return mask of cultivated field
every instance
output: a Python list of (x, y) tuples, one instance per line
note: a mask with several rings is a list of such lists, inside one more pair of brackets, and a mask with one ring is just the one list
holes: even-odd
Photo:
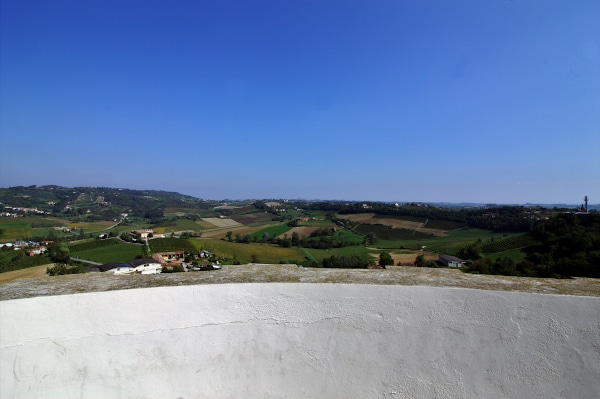
[(273, 215), (268, 213), (250, 213), (248, 214), (237, 215), (231, 216), (234, 220), (242, 224), (248, 224), (259, 223), (269, 221), (273, 219)]
[(210, 230), (203, 231), (202, 236), (204, 238), (212, 238), (216, 239), (225, 238), (227, 231), (231, 231), (234, 235), (238, 234), (242, 235), (251, 234), (257, 231), (260, 227), (249, 227), (240, 225), (229, 228), (214, 228)]
[(359, 214), (343, 215), (342, 218), (363, 224), (382, 225), (389, 226), (395, 229), (400, 229), (413, 230), (418, 232), (442, 237), (447, 235), (447, 231), (444, 229), (437, 228), (437, 226), (443, 227), (456, 228), (461, 225), (453, 222), (443, 224), (432, 221), (431, 223), (426, 219), (421, 218), (399, 217), (387, 217), (384, 215), (377, 215), (370, 213), (367, 214)]
[[(291, 237), (293, 233), (297, 233), (300, 237), (309, 237), (311, 233), (323, 227), (315, 226), (298, 226), (300, 227), (295, 227), (286, 232), (289, 238), (290, 237)], [(283, 234), (278, 237), (283, 238)]]
[(239, 225), (241, 224), (234, 220), (223, 218), (225, 219), (217, 218), (203, 218), (202, 220), (212, 225), (212, 227), (222, 227), (220, 228), (232, 227), (241, 226)]
[(429, 260), (437, 261), (439, 257), (438, 255), (426, 252), (419, 251), (415, 250), (404, 250), (396, 252), (390, 252), (391, 257), (394, 261), (394, 265), (398, 265), (400, 263), (404, 265), (408, 264), (413, 265), (415, 260), (418, 255), (424, 255), (425, 261), (431, 261)]

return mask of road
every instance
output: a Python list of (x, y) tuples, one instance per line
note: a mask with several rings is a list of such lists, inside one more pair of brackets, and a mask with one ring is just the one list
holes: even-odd
[(95, 262), (78, 258), (71, 257), (70, 259), (75, 261), (89, 264), (97, 266), (102, 265), (102, 263)]

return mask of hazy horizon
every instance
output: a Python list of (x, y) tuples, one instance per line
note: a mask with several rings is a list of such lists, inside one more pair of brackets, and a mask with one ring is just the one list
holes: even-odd
[(338, 1), (183, 1), (177, 2), (92, 0), (84, 2), (0, 0), (0, 187), (35, 185), (99, 186), (172, 191), (208, 199), (289, 198), (425, 202), (523, 204), (579, 204), (586, 194), (594, 204), (600, 197), (600, 80), (599, 1), (533, 1)]
[[(497, 205), (501, 206), (520, 205), (542, 205), (552, 206), (556, 205), (575, 206), (580, 207), (585, 200), (569, 202), (515, 202), (511, 203), (463, 201), (459, 202), (445, 201), (424, 201), (416, 199), (402, 199), (384, 200), (373, 198), (330, 198), (288, 197), (267, 197), (223, 198), (198, 197), (189, 193), (183, 192), (174, 192), (181, 195), (188, 196), (207, 201), (239, 202), (248, 201), (288, 201), (292, 202), (297, 201), (320, 202), (318, 201), (329, 202), (366, 202), (373, 203), (424, 204), (475, 205)], [(33, 184), (37, 187), (59, 186), (65, 189), (78, 188), (82, 188), (101, 189), (105, 188), (119, 190), (156, 191), (171, 192), (173, 191), (153, 188), (138, 188), (122, 187), (100, 186), (75, 186), (69, 187), (56, 184)], [(600, 202), (595, 203), (589, 200), (588, 204), (590, 208), (600, 207)], [(0, 186), (0, 189), (9, 189), (19, 187), (30, 187), (21, 185), (8, 187)]]

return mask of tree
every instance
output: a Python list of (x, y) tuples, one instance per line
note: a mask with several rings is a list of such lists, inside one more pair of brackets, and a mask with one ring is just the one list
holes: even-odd
[(46, 269), (46, 273), (50, 276), (85, 273), (88, 271), (82, 266), (71, 266), (71, 267), (64, 263), (58, 263), (53, 266)]
[(259, 259), (258, 255), (254, 254), (252, 254), (250, 259), (251, 263), (260, 263), (260, 259)]
[(383, 267), (387, 266), (388, 265), (392, 265), (395, 263), (394, 262), (391, 256), (388, 252), (382, 252), (379, 257), (379, 265)]
[(230, 241), (231, 243), (232, 239), (232, 235), (233, 235), (232, 231), (227, 231), (226, 236), (229, 242)]
[(70, 252), (69, 248), (66, 243), (56, 243), (50, 246), (48, 250), (51, 260), (56, 263), (67, 263), (70, 259)]
[(374, 232), (368, 232), (366, 236), (366, 243), (367, 245), (374, 244), (377, 242), (377, 238)]
[(291, 239), (292, 245), (297, 246), (300, 244), (300, 237), (298, 233), (297, 232), (293, 232), (292, 234), (292, 238)]
[(424, 255), (421, 254), (416, 257), (414, 264), (414, 266), (419, 267), (425, 267), (426, 265), (426, 263)]
[(465, 260), (476, 260), (481, 258), (480, 252), (480, 248), (477, 242), (476, 243), (472, 243), (465, 247), (461, 249), (458, 253), (458, 257)]

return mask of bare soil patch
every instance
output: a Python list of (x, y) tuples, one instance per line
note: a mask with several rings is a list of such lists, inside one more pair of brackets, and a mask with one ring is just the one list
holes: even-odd
[[(309, 237), (311, 233), (323, 227), (315, 226), (299, 226), (293, 228), (285, 233), (289, 238), (295, 231), (301, 237)], [(284, 234), (282, 234), (278, 237), (283, 238)]]
[(241, 224), (236, 221), (231, 219), (211, 218), (203, 218), (202, 220), (211, 224), (214, 226), (219, 227), (233, 227), (238, 226)]
[(0, 284), (4, 284), (17, 279), (24, 278), (42, 277), (46, 276), (46, 269), (53, 266), (55, 264), (47, 264), (19, 270), (0, 273)]
[(373, 218), (375, 214), (373, 213), (362, 213), (358, 214), (347, 214), (341, 215), (341, 218), (357, 222), (361, 222), (366, 221)]
[(235, 215), (231, 218), (242, 224), (246, 224), (262, 222), (270, 220), (273, 218), (273, 215), (268, 213), (251, 213), (249, 214)]
[[(423, 255), (426, 261), (432, 260), (437, 261), (438, 259), (438, 255), (427, 252), (419, 251), (410, 251), (410, 253), (402, 253), (404, 254), (396, 253), (389, 253), (394, 261), (394, 265), (398, 265), (400, 263), (404, 265), (409, 264), (413, 265), (415, 260), (418, 255)], [(408, 252), (408, 250), (404, 250), (401, 252)]]
[(255, 228), (239, 225), (237, 227), (214, 229), (216, 230), (206, 231), (202, 232), (202, 238), (222, 238), (226, 237), (227, 231), (232, 231), (232, 233), (237, 234), (244, 235), (253, 233), (261, 228)]
[(379, 224), (386, 225), (390, 226), (394, 228), (403, 228), (407, 229), (414, 230), (418, 229), (422, 227), (423, 223), (411, 221), (402, 220), (398, 219), (373, 218), (362, 222), (362, 223), (367, 224)]
[(375, 214), (373, 213), (366, 213), (362, 214), (356, 214), (342, 215), (342, 218), (365, 224), (379, 224), (391, 226), (393, 228), (401, 228), (439, 236), (446, 236), (449, 234), (444, 230), (434, 229), (423, 227), (425, 223), (391, 218), (374, 218)]

